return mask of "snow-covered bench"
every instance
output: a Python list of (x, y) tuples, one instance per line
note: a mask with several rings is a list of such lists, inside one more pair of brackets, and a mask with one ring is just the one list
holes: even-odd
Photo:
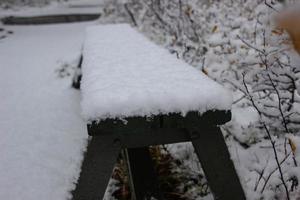
[[(173, 56), (166, 50), (156, 45), (128, 25), (120, 24), (118, 25), (101, 25), (88, 28), (83, 54), (82, 77), (81, 87), (82, 97), (81, 103), (83, 115), (88, 123), (88, 133), (93, 136), (86, 153), (77, 187), (73, 193), (73, 199), (79, 200), (91, 200), (102, 198), (119, 151), (123, 148), (138, 148), (152, 145), (191, 141), (200, 160), (211, 189), (216, 199), (241, 200), (245, 199), (243, 191), (233, 165), (221, 132), (218, 126), (230, 120), (231, 96), (228, 91), (199, 71)], [(135, 176), (135, 171), (131, 175)], [(133, 187), (142, 187), (137, 185)]]

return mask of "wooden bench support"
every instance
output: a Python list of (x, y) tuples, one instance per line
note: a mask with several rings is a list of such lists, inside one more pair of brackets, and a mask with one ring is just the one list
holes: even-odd
[(6, 25), (35, 25), (46, 24), (63, 23), (67, 23), (78, 22), (95, 20), (99, 18), (101, 14), (68, 14), (70, 15), (64, 14), (60, 14), (62, 15), (58, 15), (38, 16), (33, 16), (25, 17), (27, 16), (22, 17), (16, 16), (4, 17), (6, 18), (1, 19), (2, 23)]
[(151, 200), (151, 197), (155, 197), (157, 199), (162, 200), (163, 198), (161, 193), (159, 189), (158, 179), (157, 178), (157, 174), (153, 167), (154, 165), (153, 161), (150, 155), (149, 148), (147, 147), (142, 147), (140, 148), (130, 148), (126, 150), (128, 158), (129, 173), (131, 181), (131, 188), (134, 198), (132, 198), (137, 200), (141, 199), (146, 200)]
[(73, 192), (73, 200), (101, 200), (103, 197), (108, 183), (112, 173), (113, 168), (116, 162), (121, 149), (120, 141), (115, 140), (109, 136), (100, 136), (96, 137), (92, 137), (89, 143), (82, 166), (80, 176), (76, 188)]
[[(184, 117), (179, 114), (173, 114), (156, 116), (150, 119), (143, 117), (135, 117), (127, 118), (127, 123), (121, 120), (111, 119), (104, 120), (100, 124), (95, 123), (88, 125), (88, 133), (93, 136), (88, 148), (76, 190), (74, 192), (73, 200), (93, 200), (102, 198), (118, 154), (121, 148), (138, 148), (128, 150), (129, 160), (132, 178), (136, 196), (136, 200), (143, 200), (146, 195), (150, 192), (157, 196), (159, 200), (162, 199), (158, 191), (152, 187), (155, 182), (143, 183), (143, 181), (154, 177), (154, 172), (146, 168), (145, 163), (150, 163), (150, 158), (144, 157), (146, 149), (140, 147), (147, 147), (151, 145), (165, 144), (188, 141), (191, 141), (203, 168), (212, 192), (216, 200), (246, 200), (245, 196), (231, 159), (221, 131), (217, 124), (222, 124), (230, 120), (231, 116), (231, 112), (221, 111), (210, 111), (200, 116), (198, 112), (190, 112)], [(144, 167), (149, 174), (142, 173)], [(142, 161), (138, 162), (139, 158)]]
[(212, 127), (211, 130), (206, 130), (205, 132), (197, 131), (191, 132), (191, 140), (206, 177), (215, 200), (240, 200), (245, 199), (244, 193), (241, 187), (239, 179), (235, 171), (234, 165), (230, 160), (230, 155), (224, 140), (222, 133), (218, 127)]

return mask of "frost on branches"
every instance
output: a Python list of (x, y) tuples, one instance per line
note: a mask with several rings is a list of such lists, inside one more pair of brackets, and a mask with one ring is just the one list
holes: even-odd
[[(129, 0), (121, 1), (115, 0), (107, 2), (103, 11), (104, 17), (100, 20), (107, 23), (125, 21), (129, 22), (156, 42), (168, 48), (174, 55), (192, 65), (220, 83), (231, 89), (235, 97), (233, 108), (233, 118), (231, 122), (223, 127), (224, 133), (240, 176), (249, 199), (295, 199), (300, 198), (300, 190), (298, 184), (300, 177), (300, 156), (299, 152), (300, 120), (300, 57), (292, 48), (291, 41), (287, 33), (275, 25), (274, 20), (286, 6), (293, 5), (297, 2), (293, 0), (280, 1), (272, 0), (243, 0), (235, 1), (229, 0), (217, 1), (201, 0)], [(192, 157), (181, 156), (183, 169), (192, 168)], [(191, 187), (185, 194), (195, 199), (196, 196), (206, 195)], [(179, 158), (176, 144), (168, 147), (173, 155)], [(197, 170), (191, 170), (185, 173), (201, 174), (201, 168)], [(185, 149), (191, 148), (187, 143)]]

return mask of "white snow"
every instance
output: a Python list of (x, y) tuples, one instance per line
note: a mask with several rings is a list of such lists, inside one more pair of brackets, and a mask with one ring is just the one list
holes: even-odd
[(55, 72), (62, 61), (71, 62), (78, 59), (84, 37), (84, 30), (89, 23), (78, 23), (80, 24), (42, 26), (4, 27), (15, 32), (14, 34), (0, 41), (0, 139), (0, 200), (64, 200), (70, 197), (69, 191), (73, 189), (80, 170), (81, 162), (87, 139), (86, 125), (80, 116), (80, 93), (70, 88), (70, 78), (60, 79)]
[(208, 40), (208, 43), (212, 46), (218, 46), (225, 45), (223, 44), (229, 43), (228, 39), (223, 37), (223, 34), (221, 33), (214, 33), (216, 34), (212, 34)]
[(202, 113), (209, 110), (226, 110), (230, 109), (232, 100), (231, 95), (228, 91), (202, 73), (182, 61), (177, 59), (166, 50), (156, 45), (140, 34), (128, 25), (124, 24), (119, 24), (115, 25), (100, 25), (87, 28), (87, 38), (85, 42), (83, 58), (82, 98), (81, 103), (84, 117), (88, 120), (99, 120), (107, 118), (121, 118), (131, 116), (148, 116), (160, 113), (180, 112), (184, 114), (189, 111), (198, 111)]

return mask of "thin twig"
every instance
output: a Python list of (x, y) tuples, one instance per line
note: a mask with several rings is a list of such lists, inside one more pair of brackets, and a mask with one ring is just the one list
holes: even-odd
[(265, 55), (265, 51), (263, 50), (261, 50), (255, 47), (247, 42), (242, 38), (238, 35), (237, 34), (237, 38), (241, 40), (245, 45), (251, 48), (264, 55)]
[(124, 6), (125, 9), (131, 19), (132, 23), (133, 21), (134, 26), (138, 26), (138, 25), (133, 14), (129, 8), (128, 5), (128, 3), (125, 3)]
[[(266, 179), (265, 177), (265, 182), (261, 190), (261, 193), (263, 193), (263, 191), (264, 191), (267, 184), (270, 178), (278, 169), (278, 167), (275, 168), (275, 169), (271, 171), (267, 177)], [(291, 152), (290, 153), (286, 155), (282, 161), (281, 160), (280, 165), (282, 165), (286, 160), (289, 156)]]
[[(273, 140), (269, 130), (265, 123), (262, 120), (261, 123), (267, 134), (267, 136), (272, 146), (273, 151), (274, 155), (278, 170), (279, 170), (280, 176), (281, 181), (284, 187), (286, 192), (287, 200), (290, 200), (289, 192), (285, 181), (283, 175), (282, 169), (281, 166), (281, 162), (279, 162), (279, 160), (275, 144), (276, 142)], [(261, 119), (262, 119), (262, 114), (260, 110), (258, 108), (254, 100), (253, 99), (252, 94), (251, 96), (247, 85), (245, 81), (245, 74), (243, 74), (243, 83), (247, 93), (253, 106), (257, 111), (258, 112)], [(265, 187), (263, 187), (262, 193), (263, 191)]]
[(268, 0), (265, 0), (265, 5), (266, 5), (273, 10), (277, 12), (280, 12), (276, 9), (271, 5), (266, 1)]

